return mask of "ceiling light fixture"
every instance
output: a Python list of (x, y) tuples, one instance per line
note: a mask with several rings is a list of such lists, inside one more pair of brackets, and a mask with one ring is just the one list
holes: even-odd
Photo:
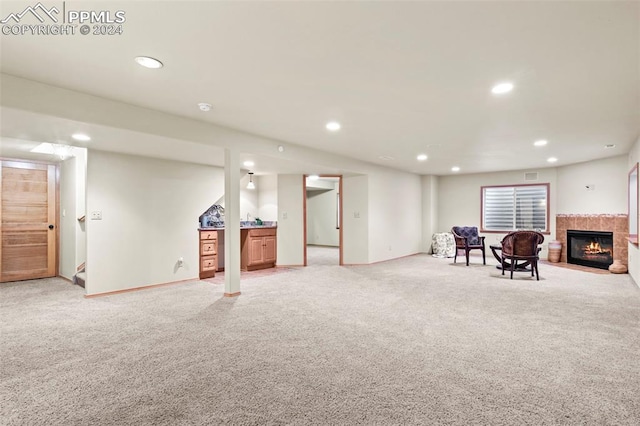
[(514, 87), (513, 83), (508, 82), (504, 82), (502, 83), (496, 84), (491, 90), (492, 93), (498, 95), (507, 93), (512, 91)]
[(451, 168), (451, 171), (456, 172), (460, 171), (460, 167), (456, 166), (455, 166)]
[(423, 161), (427, 160), (428, 156), (425, 154), (420, 154), (416, 157), (418, 161)]
[(616, 145), (614, 144), (607, 144), (606, 146), (605, 144), (605, 149), (611, 149), (616, 147)]
[(250, 179), (249, 183), (247, 185), (247, 189), (251, 189), (251, 190), (255, 189), (255, 185), (252, 180), (253, 172), (248, 172)]
[(90, 136), (80, 133), (76, 133), (71, 135), (71, 137), (75, 140), (83, 142), (87, 142), (91, 140)]
[(163, 67), (163, 63), (160, 61), (154, 58), (145, 56), (139, 56), (135, 58), (135, 60), (138, 64), (144, 67), (152, 69), (158, 69)]
[(283, 152), (285, 151), (285, 147), (283, 145), (279, 145), (277, 148), (278, 152), (282, 153)]
[(254, 166), (254, 162), (252, 161), (246, 161), (242, 164), (246, 167), (252, 167)]
[(335, 132), (341, 129), (341, 126), (339, 122), (335, 121), (331, 121), (326, 124), (326, 129), (330, 131)]
[(533, 145), (539, 147), (544, 146), (548, 144), (548, 141), (546, 140), (538, 140), (533, 143)]
[(553, 163), (557, 162), (559, 160), (555, 157), (551, 157), (547, 159), (548, 162)]
[(206, 112), (210, 111), (212, 107), (212, 105), (208, 103), (198, 103), (198, 106), (201, 111)]
[(74, 156), (74, 147), (67, 145), (54, 143), (44, 142), (30, 150), (30, 152), (37, 153), (47, 154), (56, 156), (60, 158), (61, 160), (65, 160), (70, 157)]

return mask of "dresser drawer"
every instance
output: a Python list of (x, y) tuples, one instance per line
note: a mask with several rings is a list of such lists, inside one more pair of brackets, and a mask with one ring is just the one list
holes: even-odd
[(215, 271), (217, 266), (217, 257), (215, 256), (207, 256), (201, 258), (201, 267), (202, 271)]
[(200, 231), (200, 240), (213, 240), (217, 239), (217, 231)]
[(216, 241), (214, 240), (203, 240), (201, 243), (201, 256), (215, 255), (216, 254)]

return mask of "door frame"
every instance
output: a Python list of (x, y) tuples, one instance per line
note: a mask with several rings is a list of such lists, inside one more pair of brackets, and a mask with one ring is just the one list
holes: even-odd
[[(56, 162), (24, 159), (3, 157), (0, 156), (0, 162), (15, 163), (22, 163), (28, 165), (39, 165), (54, 166), (54, 170), (53, 174), (55, 189), (54, 223), (55, 230), (54, 251), (54, 277), (59, 277), (60, 255), (60, 164)], [(0, 223), (1, 225), (2, 213), (1, 207), (2, 201), (0, 198)], [(2, 254), (1, 240), (0, 243), (0, 257)], [(2, 178), (0, 174), (0, 189), (2, 184)], [(50, 209), (53, 207), (49, 206), (47, 207)], [(48, 177), (51, 178), (50, 174)]]
[[(339, 265), (344, 266), (343, 255), (343, 230), (344, 226), (343, 215), (343, 175), (321, 174), (317, 177), (338, 178), (338, 198), (339, 238)], [(306, 180), (309, 175), (305, 173), (302, 177), (303, 205), (303, 266), (308, 266), (307, 257), (307, 205)]]

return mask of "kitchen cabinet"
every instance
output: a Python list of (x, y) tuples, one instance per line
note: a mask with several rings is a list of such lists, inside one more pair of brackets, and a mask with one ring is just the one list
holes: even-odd
[(270, 268), (275, 266), (277, 258), (277, 239), (276, 232), (277, 228), (271, 228), (245, 229), (241, 230), (241, 270), (248, 271), (259, 269)]
[(200, 263), (199, 278), (202, 279), (214, 277), (217, 269), (218, 261), (218, 231), (212, 230), (200, 230), (199, 235), (200, 253), (199, 251)]

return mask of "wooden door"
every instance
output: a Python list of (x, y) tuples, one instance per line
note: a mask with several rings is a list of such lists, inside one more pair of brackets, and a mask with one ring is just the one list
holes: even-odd
[(275, 263), (276, 261), (277, 250), (276, 237), (274, 236), (264, 236), (264, 263)]
[(4, 160), (0, 162), (0, 186), (1, 190), (0, 203), (0, 282), (23, 280), (57, 276), (57, 223), (56, 204), (57, 196), (56, 189), (57, 165)]
[(263, 256), (263, 237), (253, 237), (249, 236), (248, 241), (249, 247), (249, 253), (247, 266), (250, 266), (264, 263)]

